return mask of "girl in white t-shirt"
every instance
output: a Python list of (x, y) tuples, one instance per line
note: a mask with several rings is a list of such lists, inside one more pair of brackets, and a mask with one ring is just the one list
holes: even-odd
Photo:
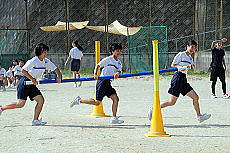
[[(73, 41), (72, 44), (73, 48), (70, 50), (69, 55), (65, 63), (65, 67), (70, 59), (71, 57), (71, 70), (73, 74), (73, 78), (76, 79), (76, 78), (80, 78), (80, 74), (79, 69), (80, 71), (80, 66), (83, 55), (82, 50), (83, 52), (83, 48), (79, 45), (77, 40)], [(81, 81), (78, 85), (77, 82), (75, 82), (74, 87), (78, 87), (78, 86), (80, 87), (81, 85)]]
[[(49, 49), (48, 45), (42, 44), (38, 44), (35, 48), (35, 54), (37, 55), (28, 61), (26, 63), (22, 68), (22, 72), (25, 76), (22, 77), (18, 83), (17, 89), (17, 93), (18, 101), (4, 106), (0, 107), (0, 115), (4, 110), (11, 109), (20, 108), (24, 107), (28, 96), (32, 102), (34, 99), (37, 103), (35, 107), (34, 116), (32, 123), (32, 127), (33, 126), (45, 125), (46, 123), (38, 119), (40, 114), (43, 107), (44, 101), (45, 101), (43, 96), (39, 89), (35, 86), (39, 84), (38, 83), (37, 79), (39, 78), (46, 69), (51, 70), (56, 72), (58, 76), (57, 81), (59, 84), (61, 81), (61, 76), (62, 76), (60, 71), (50, 60), (46, 58), (47, 53)], [(32, 81), (33, 85), (26, 85), (25, 82), (28, 81)]]

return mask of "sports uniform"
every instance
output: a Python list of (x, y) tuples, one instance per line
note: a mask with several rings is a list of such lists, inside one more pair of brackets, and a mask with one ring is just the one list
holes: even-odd
[[(118, 72), (121, 72), (122, 70), (122, 64), (120, 60), (118, 58), (116, 61), (112, 55), (101, 60), (98, 64), (102, 70), (100, 77), (101, 76), (109, 76), (113, 75)], [(111, 95), (116, 94), (116, 90), (111, 86), (111, 80), (109, 79), (105, 79), (103, 80), (98, 80), (96, 86), (96, 100), (102, 101), (105, 95), (106, 96), (109, 98)]]
[(80, 61), (83, 56), (82, 51), (81, 51), (76, 47), (75, 47), (71, 49), (69, 55), (71, 58), (71, 71), (77, 71), (77, 73), (80, 69)]
[[(36, 55), (35, 57), (34, 57), (28, 61), (26, 63), (22, 68), (22, 70), (24, 70), (28, 72), (34, 79), (37, 79), (42, 76), (43, 72), (47, 69), (48, 70), (54, 71), (57, 67), (48, 59), (46, 58), (41, 61)], [(29, 81), (31, 80), (24, 76), (20, 79), (20, 80), (17, 87), (17, 98), (20, 99), (27, 100), (28, 95), (29, 97), (32, 101), (34, 97), (38, 95), (42, 95), (40, 91), (36, 86), (37, 85), (25, 85), (25, 81)]]
[[(177, 97), (181, 94), (184, 96), (193, 89), (187, 81), (186, 74), (187, 76), (187, 70), (183, 71), (180, 71), (176, 72), (171, 80), (171, 86), (168, 91), (168, 93), (173, 95)], [(177, 54), (174, 58), (172, 65), (176, 65), (183, 66), (194, 65), (193, 59), (190, 55), (188, 56), (185, 51)]]

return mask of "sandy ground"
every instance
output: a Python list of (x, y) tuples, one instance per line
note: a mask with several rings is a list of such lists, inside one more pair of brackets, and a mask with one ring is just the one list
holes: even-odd
[[(218, 152), (225, 153), (230, 152), (230, 99), (222, 99), (221, 97), (214, 99), (210, 99), (210, 83), (208, 78), (202, 78), (190, 77), (189, 81), (200, 96), (200, 106), (203, 113), (207, 112), (212, 114), (212, 118), (201, 124), (197, 121), (191, 100), (186, 97), (181, 97), (174, 107), (166, 108), (162, 110), (165, 132), (171, 135), (171, 137), (159, 137), (151, 138), (143, 136), (150, 130), (150, 123), (147, 118), (147, 113), (153, 102), (153, 79), (149, 76), (124, 79), (118, 79), (112, 83), (117, 90), (120, 99), (120, 103), (118, 115), (125, 123), (121, 125), (111, 125), (108, 118), (93, 118), (85, 116), (92, 113), (92, 106), (86, 105), (80, 105), (70, 109), (69, 102), (79, 95), (83, 98), (93, 97), (95, 82), (84, 82), (81, 88), (74, 88), (72, 83), (38, 85), (45, 97), (46, 101), (41, 115), (44, 121), (48, 122), (47, 126), (37, 127), (31, 126), (31, 124), (35, 103), (28, 100), (26, 106), (21, 109), (4, 111), (0, 117), (0, 132), (1, 130), (0, 149), (0, 153), (87, 153), (91, 152), (106, 153), (126, 153), (173, 152), (178, 153), (182, 152), (191, 153), (211, 153)], [(16, 89), (8, 89), (4, 92), (0, 91), (0, 106), (16, 100)], [(167, 93), (171, 76), (160, 78), (160, 98), (162, 102), (170, 96)], [(105, 114), (111, 115), (111, 101), (106, 97), (103, 102)], [(217, 86), (217, 94), (221, 96), (221, 88), (219, 80)], [(230, 84), (229, 77), (227, 83), (228, 88)]]

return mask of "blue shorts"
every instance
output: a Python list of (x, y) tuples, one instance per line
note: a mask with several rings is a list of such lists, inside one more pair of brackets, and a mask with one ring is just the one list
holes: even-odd
[(184, 96), (193, 89), (187, 81), (186, 74), (185, 74), (181, 72), (177, 72), (177, 74), (176, 72), (171, 80), (171, 86), (168, 91), (168, 93), (174, 96), (179, 97), (180, 93), (181, 94)]
[(111, 95), (116, 94), (116, 90), (111, 86), (111, 80), (107, 79), (103, 79), (105, 80), (98, 80), (96, 86), (96, 100), (101, 101), (103, 100), (104, 96), (107, 96), (109, 99)]
[(23, 76), (18, 83), (17, 90), (17, 97), (18, 99), (27, 100), (28, 95), (31, 101), (35, 100), (33, 98), (37, 96), (38, 95), (42, 95), (40, 91), (36, 86), (37, 85), (25, 85), (24, 81), (25, 82), (26, 81), (30, 81), (27, 77)]

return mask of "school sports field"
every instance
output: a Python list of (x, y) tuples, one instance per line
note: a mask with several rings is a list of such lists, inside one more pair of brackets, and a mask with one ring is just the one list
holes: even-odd
[[(108, 118), (92, 118), (85, 116), (92, 113), (92, 106), (86, 105), (82, 105), (69, 108), (69, 102), (79, 95), (83, 98), (93, 97), (94, 93), (95, 81), (83, 82), (82, 88), (74, 88), (73, 83), (52, 84), (38, 85), (46, 100), (42, 113), (43, 120), (49, 123), (45, 126), (31, 126), (35, 103), (28, 100), (26, 106), (21, 109), (4, 111), (0, 117), (0, 129), (1, 133), (0, 142), (0, 152), (5, 153), (97, 153), (148, 153), (152, 152), (161, 153), (184, 153), (216, 153), (214, 152), (225, 153), (230, 152), (230, 99), (224, 99), (220, 98), (210, 99), (210, 83), (208, 78), (203, 78), (190, 76), (188, 80), (200, 97), (200, 105), (202, 113), (211, 113), (212, 117), (201, 124), (197, 121), (191, 100), (186, 97), (181, 97), (175, 106), (166, 108), (162, 110), (165, 132), (172, 137), (159, 137), (151, 138), (143, 136), (150, 130), (150, 123), (147, 117), (147, 113), (153, 102), (153, 80), (151, 76), (140, 77), (121, 79), (111, 82), (116, 89), (120, 98), (120, 103), (118, 115), (126, 123), (119, 125), (111, 125)], [(9, 89), (5, 92), (0, 91), (0, 106), (16, 100), (16, 89)], [(171, 76), (161, 76), (160, 81), (160, 95), (162, 103), (169, 96), (167, 93)], [(111, 114), (111, 101), (106, 97), (103, 102), (105, 114)], [(221, 96), (221, 86), (219, 80), (217, 83), (217, 95)], [(230, 79), (227, 77), (227, 83), (228, 91), (230, 94)]]

